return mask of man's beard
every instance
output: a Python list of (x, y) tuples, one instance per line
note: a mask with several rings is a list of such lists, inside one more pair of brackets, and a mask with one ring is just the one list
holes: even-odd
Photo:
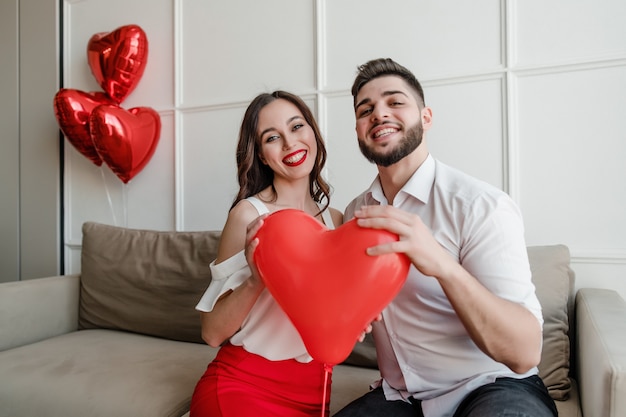
[(408, 130), (405, 135), (393, 149), (385, 153), (375, 151), (369, 148), (362, 140), (358, 140), (360, 150), (367, 160), (379, 166), (388, 167), (398, 162), (406, 156), (413, 152), (422, 142), (423, 132), (421, 121), (418, 121), (416, 125)]

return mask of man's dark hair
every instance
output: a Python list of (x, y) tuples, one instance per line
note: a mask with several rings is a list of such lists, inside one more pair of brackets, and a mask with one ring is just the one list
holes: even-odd
[(414, 90), (418, 104), (421, 106), (425, 105), (424, 93), (421, 85), (413, 73), (403, 66), (388, 58), (380, 58), (368, 61), (364, 64), (359, 66), (357, 75), (355, 79), (351, 90), (353, 98), (353, 104), (356, 104), (356, 97), (361, 88), (366, 84), (376, 78), (387, 75), (394, 75), (401, 78)]

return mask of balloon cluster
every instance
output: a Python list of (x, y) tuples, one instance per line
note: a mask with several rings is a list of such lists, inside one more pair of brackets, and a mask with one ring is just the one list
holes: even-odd
[(160, 136), (161, 124), (159, 114), (150, 107), (137, 107), (127, 110), (120, 107), (120, 103), (135, 89), (143, 74), (146, 66), (148, 53), (148, 41), (145, 33), (138, 25), (126, 25), (108, 33), (97, 33), (90, 38), (87, 48), (88, 63), (92, 73), (104, 92), (84, 92), (79, 90), (63, 88), (58, 91), (53, 102), (55, 115), (61, 130), (71, 144), (83, 155), (96, 165), (101, 166), (103, 161), (126, 184), (145, 167), (154, 153)]

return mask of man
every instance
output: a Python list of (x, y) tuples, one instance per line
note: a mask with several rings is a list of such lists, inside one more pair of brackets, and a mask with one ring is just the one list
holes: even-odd
[(352, 87), (358, 144), (365, 157), (377, 165), (378, 175), (370, 188), (350, 203), (345, 212), (346, 220), (355, 216), (362, 227), (385, 229), (399, 235), (399, 241), (367, 249), (370, 256), (393, 252), (405, 253), (413, 263), (408, 278), (400, 293), (382, 313), (382, 319), (372, 325), (382, 379), (374, 384), (374, 389), (339, 412), (336, 417), (365, 416), (483, 417), (508, 415), (557, 416), (556, 408), (537, 372), (542, 343), (542, 313), (531, 279), (520, 210), (506, 193), (437, 161), (429, 153), (425, 135), (433, 123), (432, 110), (425, 105), (422, 87), (410, 71), (390, 59), (377, 59), (362, 65)]

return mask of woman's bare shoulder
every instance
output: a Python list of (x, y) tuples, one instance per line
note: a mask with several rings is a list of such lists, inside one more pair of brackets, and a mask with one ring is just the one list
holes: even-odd
[(223, 229), (219, 247), (217, 261), (218, 263), (229, 258), (244, 249), (245, 243), (247, 226), (255, 219), (259, 216), (258, 212), (254, 206), (249, 202), (245, 200), (240, 200), (229, 212), (225, 225)]

